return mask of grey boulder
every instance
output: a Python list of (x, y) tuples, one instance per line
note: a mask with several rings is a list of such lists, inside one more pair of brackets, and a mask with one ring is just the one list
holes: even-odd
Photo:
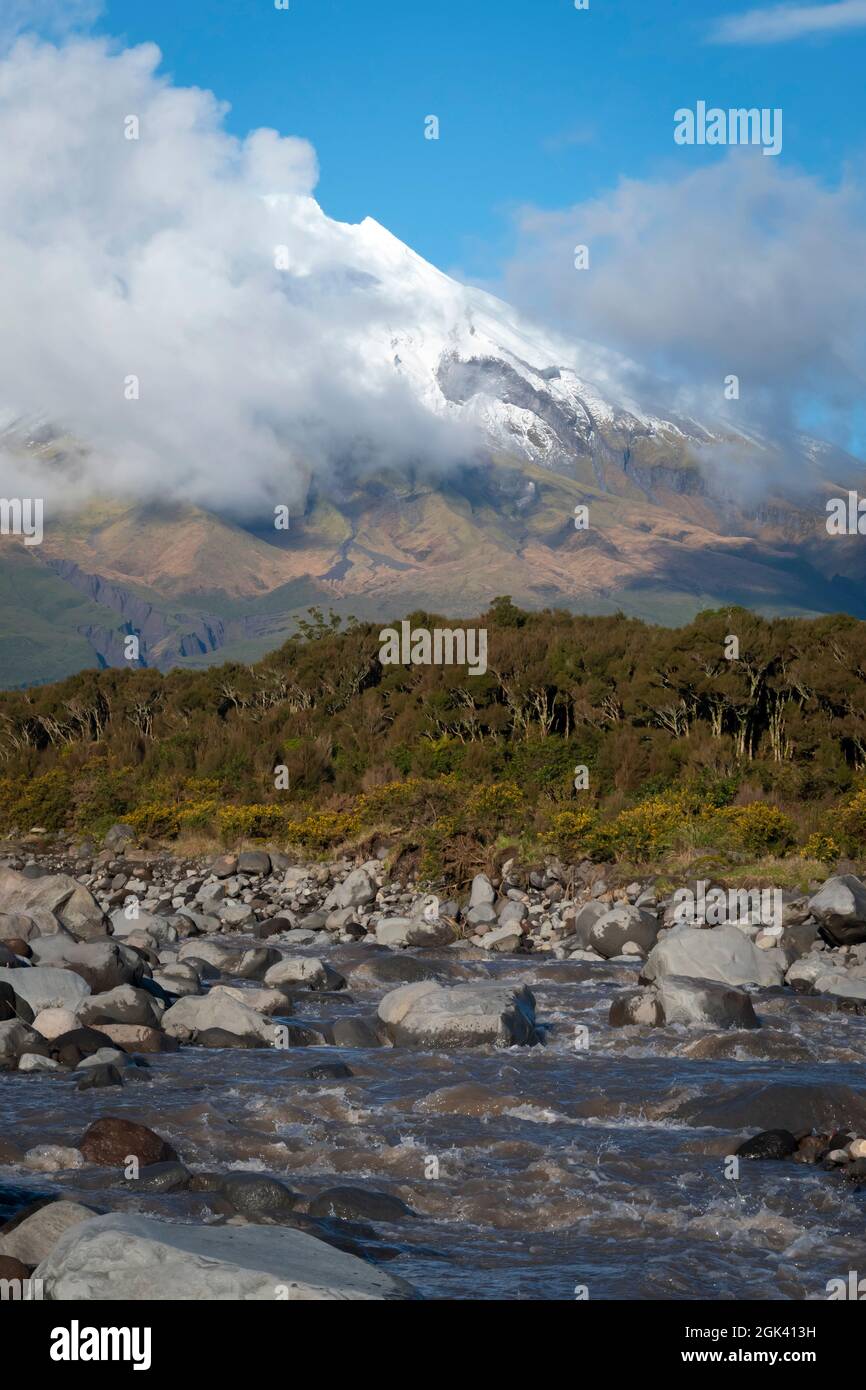
[(665, 1020), (656, 992), (652, 989), (638, 989), (624, 992), (614, 999), (609, 1012), (608, 1022), (610, 1027), (637, 1026), (661, 1026)]
[(498, 1046), (530, 1045), (541, 1041), (541, 1034), (535, 1024), (535, 998), (525, 986), (519, 989), (489, 983), (444, 986), (435, 981), (428, 980), (404, 985), (386, 994), (379, 1004), (378, 1016), (392, 1042), (398, 1046), (440, 1048), (459, 1048), (490, 1044)]
[(30, 1266), (35, 1266), (47, 1257), (62, 1236), (73, 1227), (92, 1218), (96, 1213), (89, 1208), (71, 1201), (60, 1200), (50, 1202), (27, 1215), (7, 1234), (0, 1236), (0, 1255), (17, 1259)]
[(39, 937), (43, 928), (37, 919), (37, 915), (42, 917), (45, 930), (49, 932), (62, 931), (59, 924), (52, 914), (37, 909), (35, 914), (14, 913), (0, 912), (0, 941), (15, 940), (29, 941), (33, 938)]
[(81, 976), (94, 992), (103, 992), (139, 979), (142, 971), (141, 958), (128, 947), (110, 939), (86, 942), (77, 942), (61, 935), (44, 938), (40, 937), (31, 943), (34, 959), (40, 965), (50, 965), (68, 969)]
[(492, 905), (495, 899), (495, 891), (487, 875), (482, 873), (475, 876), (472, 882), (469, 907), (474, 908), (486, 905)]
[(74, 971), (50, 966), (37, 966), (28, 968), (0, 968), (0, 982), (10, 985), (17, 997), (24, 999), (36, 1015), (46, 1009), (61, 1008), (76, 1013), (83, 999), (90, 995), (90, 986)]
[(584, 905), (576, 915), (573, 922), (571, 935), (576, 936), (581, 946), (585, 949), (590, 945), (590, 932), (595, 923), (608, 914), (609, 910), (608, 905), (595, 901), (591, 901)]
[(177, 954), (177, 961), (182, 963), (189, 959), (208, 962), (218, 971), (231, 974), (235, 965), (239, 963), (240, 957), (237, 947), (218, 942), (196, 938), (182, 943)]
[(834, 971), (830, 970), (818, 976), (814, 985), (816, 993), (829, 995), (845, 999), (866, 1000), (866, 979), (854, 975), (844, 971)]
[(115, 1213), (85, 1221), (66, 1233), (34, 1273), (43, 1282), (49, 1299), (59, 1301), (285, 1301), (356, 1301), (412, 1299), (412, 1287), (371, 1264), (296, 1229), (273, 1226), (197, 1226), (173, 1224), (147, 1217)]
[(237, 873), (251, 877), (268, 876), (271, 872), (271, 857), (266, 851), (245, 851), (239, 854), (237, 862)]
[(414, 947), (437, 947), (451, 944), (455, 938), (454, 928), (448, 923), (438, 918), (432, 921), (419, 917), (410, 918), (400, 917), (380, 921), (377, 925), (375, 934), (377, 943), (387, 946)]
[(374, 901), (377, 891), (376, 886), (368, 872), (362, 867), (354, 870), (340, 883), (333, 888), (322, 904), (323, 910), (328, 912), (350, 908), (355, 908), (366, 905)]
[(654, 915), (630, 905), (620, 905), (601, 915), (588, 929), (588, 945), (600, 955), (606, 958), (621, 955), (627, 942), (633, 942), (646, 954), (655, 944), (659, 929), (659, 923)]
[(167, 918), (139, 908), (134, 916), (127, 916), (126, 908), (117, 908), (111, 915), (110, 921), (113, 935), (118, 938), (131, 937), (143, 932), (158, 944), (167, 944), (175, 941), (178, 935), (177, 928), (173, 926)]
[(135, 833), (131, 827), (122, 823), (117, 823), (109, 828), (104, 837), (103, 842), (104, 848), (110, 850), (122, 850), (124, 846), (135, 840)]
[(105, 915), (91, 892), (68, 874), (51, 874), (33, 878), (12, 869), (2, 868), (0, 872), (0, 902), (5, 913), (49, 912), (59, 924), (79, 940), (88, 940), (106, 936), (108, 929), (108, 923)]
[(715, 981), (736, 987), (750, 984), (765, 987), (781, 985), (786, 964), (779, 951), (757, 949), (748, 936), (736, 926), (726, 925), (710, 929), (676, 928), (666, 933), (654, 946), (642, 969), (641, 978), (650, 981), (671, 976), (681, 976)]
[(318, 957), (286, 956), (268, 969), (264, 976), (264, 984), (273, 988), (286, 986), (300, 989), (325, 990), (341, 988), (345, 983), (345, 979)]
[(487, 932), (484, 936), (476, 938), (485, 949), (503, 953), (518, 951), (524, 941), (524, 937), (519, 925), (513, 925), (505, 924)]
[(753, 1029), (760, 1026), (748, 994), (714, 980), (671, 976), (666, 976), (657, 983), (655, 991), (666, 1024), (676, 1024), (721, 1028)]
[(280, 1035), (278, 1026), (241, 1001), (226, 993), (213, 993), (200, 997), (192, 996), (181, 998), (166, 1011), (162, 1019), (162, 1028), (165, 1033), (182, 1041), (191, 1041), (199, 1033), (214, 1030), (240, 1038), (247, 1037), (257, 1039), (264, 1043), (274, 1044)]
[(26, 1054), (47, 1055), (49, 1049), (45, 1039), (24, 1023), (16, 1019), (0, 1022), (0, 1062), (7, 1067)]
[(810, 911), (818, 922), (821, 935), (832, 946), (852, 945), (866, 941), (866, 888), (854, 875), (846, 874), (829, 878), (818, 892), (809, 901)]
[(84, 1000), (77, 1013), (82, 1025), (97, 1027), (102, 1023), (138, 1024), (158, 1027), (163, 1010), (162, 1004), (147, 991), (125, 984), (105, 992), (92, 995)]
[(626, 992), (613, 1001), (608, 1020), (611, 1026), (660, 1026), (677, 1024), (687, 1026), (747, 1029), (760, 1027), (750, 999), (746, 993), (715, 981), (690, 977), (667, 976), (647, 988)]

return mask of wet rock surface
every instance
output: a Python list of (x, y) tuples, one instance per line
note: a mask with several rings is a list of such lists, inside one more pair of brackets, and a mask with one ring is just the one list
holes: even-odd
[[(195, 1289), (212, 1260), (219, 1269), (217, 1297), (269, 1297), (278, 1272), (299, 1297), (564, 1298), (587, 1282), (594, 1297), (812, 1297), (859, 1258), (866, 1165), (866, 916), (866, 887), (844, 875), (786, 908), (784, 924), (679, 922), (651, 880), (609, 888), (598, 866), (504, 864), (496, 875), (437, 889), (388, 879), (381, 860), (294, 865), (275, 852), (253, 850), (208, 861), (180, 861), (118, 833), (90, 857), (9, 850), (0, 873), (0, 1190), (12, 1195), (0, 1210), (0, 1258), (39, 1268), (78, 1297), (198, 1297), (194, 1292), (155, 1293), (153, 1270), (164, 1263), (174, 1290)], [(740, 1177), (727, 1179), (725, 1158), (740, 1153)], [(84, 1215), (62, 1230), (66, 1211)]]

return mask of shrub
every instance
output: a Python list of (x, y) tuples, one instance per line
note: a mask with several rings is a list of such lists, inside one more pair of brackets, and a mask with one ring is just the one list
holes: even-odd
[(265, 839), (271, 837), (279, 837), (286, 830), (286, 813), (280, 806), (260, 805), (224, 806), (217, 811), (216, 822), (219, 832), (227, 842), (243, 839)]
[(134, 770), (129, 767), (109, 768), (100, 760), (85, 768), (81, 774), (74, 792), (74, 820), (77, 828), (105, 830), (132, 809), (139, 795), (135, 780)]
[(460, 821), (469, 832), (484, 840), (488, 840), (505, 830), (518, 828), (526, 813), (525, 800), (519, 788), (513, 782), (501, 782), (479, 788), (468, 797), (460, 814)]
[(381, 820), (386, 820), (394, 816), (404, 816), (418, 807), (423, 787), (421, 780), (416, 778), (407, 778), (403, 780), (387, 783), (368, 792), (358, 799), (357, 805), (359, 814), (363, 823), (368, 824)]
[(611, 854), (615, 857), (632, 859), (640, 862), (655, 858), (670, 847), (688, 812), (688, 807), (680, 794), (652, 796), (634, 807), (622, 811), (608, 826), (600, 827), (595, 837), (596, 852), (604, 855)]
[(178, 822), (181, 830), (206, 830), (210, 828), (216, 823), (220, 804), (216, 799), (203, 799), (182, 804), (178, 809)]
[(841, 849), (835, 840), (827, 834), (815, 832), (806, 842), (802, 848), (802, 854), (804, 858), (817, 860), (826, 863), (833, 863), (841, 857)]
[(588, 741), (581, 743), (573, 739), (545, 738), (520, 743), (515, 746), (508, 764), (508, 775), (520, 785), (540, 789), (550, 794), (554, 799), (562, 800), (571, 797), (576, 765), (582, 765), (592, 769), (595, 763), (595, 749)]
[(285, 824), (286, 839), (313, 853), (322, 853), (330, 847), (341, 843), (358, 833), (360, 822), (357, 812), (320, 811), (311, 813), (302, 820), (291, 820)]
[(837, 835), (846, 853), (855, 856), (863, 853), (866, 843), (866, 787), (861, 787), (835, 814), (833, 820), (833, 833)]
[(73, 778), (66, 769), (54, 768), (39, 776), (22, 783), (13, 783), (5, 779), (0, 794), (0, 815), (7, 830), (15, 827), (25, 831), (35, 825), (54, 831), (65, 829), (72, 819)]
[(547, 843), (559, 856), (567, 861), (573, 861), (584, 858), (593, 853), (599, 847), (594, 835), (597, 824), (597, 813), (592, 810), (567, 810), (559, 812), (552, 817), (548, 833), (545, 837)]
[(722, 823), (727, 829), (729, 838), (733, 846), (756, 856), (773, 853), (781, 853), (793, 843), (795, 827), (791, 819), (777, 807), (764, 802), (756, 801), (743, 806), (725, 807), (717, 813)]
[(179, 831), (180, 825), (178, 807), (155, 801), (147, 801), (123, 817), (123, 823), (128, 824), (137, 832), (158, 838), (175, 838)]

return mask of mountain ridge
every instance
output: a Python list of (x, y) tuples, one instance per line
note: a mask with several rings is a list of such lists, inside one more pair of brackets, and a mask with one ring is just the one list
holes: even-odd
[[(382, 399), (383, 383), (395, 383), (419, 411), (414, 429), (397, 464), (377, 459), (374, 439), (351, 455), (333, 458), (324, 473), (287, 454), (286, 478), (299, 494), (286, 531), (275, 531), (265, 509), (228, 511), (182, 499), (111, 496), (111, 488), (47, 518), (44, 542), (23, 563), (17, 538), (0, 536), (0, 563), (12, 564), (20, 612), (0, 614), (1, 683), (11, 686), (74, 672), (88, 651), (95, 666), (124, 665), (123, 635), (139, 634), (142, 663), (163, 668), (240, 656), (253, 659), (290, 636), (303, 609), (325, 601), (341, 612), (384, 621), (421, 606), (467, 617), (504, 592), (520, 603), (589, 612), (623, 612), (675, 624), (708, 607), (747, 602), (767, 613), (811, 615), (842, 606), (866, 618), (859, 590), (866, 568), (855, 538), (829, 538), (824, 527), (824, 499), (864, 475), (863, 463), (809, 438), (778, 445), (754, 429), (645, 410), (620, 383), (637, 370), (617, 354), (547, 332), (489, 293), (447, 277), (369, 217), (356, 226), (334, 223), (311, 198), (288, 206), (292, 291), (335, 295), (352, 303), (356, 356), (371, 406)], [(19, 423), (6, 429), (2, 443), (22, 459), (48, 460), (58, 483), (81, 471), (88, 447), (56, 430)], [(764, 469), (771, 485), (757, 490), (749, 476)], [(778, 486), (789, 463), (798, 488)], [(574, 528), (579, 507), (588, 507), (587, 529)], [(447, 436), (452, 458), (434, 457)]]

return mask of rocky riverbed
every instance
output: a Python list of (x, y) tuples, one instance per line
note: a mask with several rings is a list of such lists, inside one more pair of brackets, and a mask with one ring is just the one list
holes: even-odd
[(126, 827), (114, 827), (102, 847), (42, 842), (0, 844), (0, 1222), (0, 1279), (40, 1279), (45, 1298), (413, 1298), (826, 1298), (828, 1282), (866, 1268), (866, 887), (845, 874), (805, 897), (785, 893), (780, 921), (679, 919), (673, 899), (658, 899), (652, 879), (612, 888), (601, 865), (505, 865), (497, 876), (433, 894), (388, 878), (384, 861), (301, 864), (262, 850), (197, 862), (136, 845)]

